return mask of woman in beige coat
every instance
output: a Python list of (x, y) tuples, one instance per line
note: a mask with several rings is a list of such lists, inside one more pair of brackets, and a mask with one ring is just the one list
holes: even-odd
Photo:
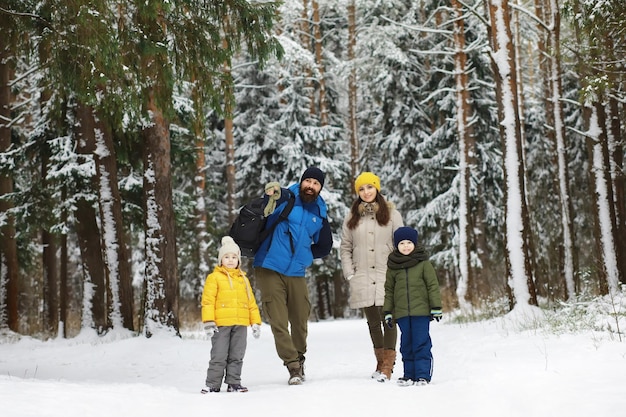
[(385, 284), (388, 256), (393, 250), (393, 234), (396, 229), (403, 226), (402, 217), (392, 204), (386, 201), (380, 192), (380, 178), (371, 172), (364, 172), (355, 179), (355, 187), (358, 197), (353, 203), (349, 214), (343, 223), (340, 251), (343, 273), (350, 286), (350, 308), (362, 309), (367, 321), (377, 363), (376, 370), (371, 376), (382, 383), (390, 379), (396, 355), (397, 330), (395, 325), (391, 328), (386, 326), (382, 309), (385, 293)]

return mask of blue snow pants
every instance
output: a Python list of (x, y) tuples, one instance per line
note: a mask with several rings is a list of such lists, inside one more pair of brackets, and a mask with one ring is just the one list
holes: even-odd
[(433, 363), (433, 359), (431, 351), (432, 343), (429, 332), (430, 321), (430, 317), (426, 316), (407, 316), (396, 320), (401, 332), (400, 343), (400, 350), (402, 357), (404, 368), (404, 378), (415, 380), (423, 378), (430, 382), (432, 377)]

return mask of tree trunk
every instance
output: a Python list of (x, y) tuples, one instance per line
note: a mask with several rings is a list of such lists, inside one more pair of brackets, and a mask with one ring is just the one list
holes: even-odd
[[(19, 270), (17, 252), (16, 233), (13, 215), (7, 215), (5, 225), (0, 228), (0, 278), (0, 285), (6, 285), (6, 301), (0, 298), (0, 306), (4, 307), (7, 311), (0, 311), (0, 328), (6, 326), (11, 330), (17, 333), (19, 322), (19, 288), (18, 284), (19, 276)], [(9, 126), (11, 119), (11, 106), (13, 99), (9, 83), (13, 72), (11, 66), (13, 61), (9, 59), (9, 50), (2, 40), (0, 44), (0, 153), (7, 151), (11, 146), (11, 130)], [(3, 197), (13, 192), (13, 180), (11, 176), (0, 173), (0, 214), (8, 213), (14, 207), (12, 201)]]
[[(56, 236), (45, 227), (42, 229), (43, 263), (44, 294), (45, 328), (49, 333), (56, 336), (58, 331), (59, 313), (59, 297), (58, 293), (59, 287), (59, 277), (57, 257), (57, 243)], [(41, 177), (45, 188), (47, 187), (48, 155), (49, 150), (46, 143), (42, 152), (41, 162), (42, 168)]]
[(178, 277), (176, 251), (174, 210), (173, 209), (169, 126), (165, 119), (161, 109), (157, 107), (153, 90), (149, 88), (146, 92), (148, 99), (148, 109), (152, 117), (150, 126), (144, 129), (142, 133), (144, 148), (143, 162), (144, 166), (144, 179), (145, 229), (146, 237), (145, 241), (146, 277), (145, 333), (148, 338), (159, 329), (173, 331), (179, 336), (178, 299)]
[(318, 95), (320, 120), (321, 126), (327, 126), (329, 122), (328, 110), (326, 102), (326, 89), (325, 72), (322, 54), (322, 37), (319, 7), (318, 1), (312, 0), (313, 16), (312, 15), (314, 34), (314, 48), (316, 65), (319, 75), (319, 97)]
[[(60, 274), (59, 285), (60, 289), (59, 294), (59, 308), (60, 324), (62, 327), (62, 333), (59, 335), (64, 338), (68, 338), (68, 302), (70, 298), (70, 290), (68, 287), (68, 263), (69, 259), (68, 250), (67, 234), (63, 233), (60, 238)], [(68, 220), (67, 210), (63, 210), (61, 222), (66, 225)], [(67, 198), (67, 188), (64, 184), (62, 188), (62, 199), (64, 202)]]
[[(614, 194), (616, 226), (615, 235), (616, 254), (626, 254), (626, 175), (624, 169), (624, 137), (621, 136), (621, 123), (619, 115), (619, 104), (616, 98), (618, 92), (614, 95), (610, 95), (608, 104), (610, 116), (609, 124), (610, 136), (609, 153), (610, 151), (612, 179)], [(619, 279), (621, 283), (626, 284), (626, 256), (617, 256), (618, 263)]]
[(525, 192), (525, 176), (517, 99), (517, 84), (514, 53), (510, 26), (508, 0), (487, 0), (491, 24), (489, 28), (499, 113), (501, 135), (503, 139), (505, 186), (506, 259), (509, 281), (515, 305), (537, 304), (536, 294), (528, 244), (530, 240), (528, 207)]
[(92, 204), (84, 199), (77, 201), (76, 215), (76, 231), (81, 254), (84, 281), (83, 312), (82, 328), (92, 327), (100, 334), (104, 333), (110, 328), (107, 311), (105, 267), (102, 257), (101, 241), (96, 220), (96, 211)]
[[(235, 201), (236, 187), (235, 154), (234, 131), (233, 119), (234, 101), (233, 84), (231, 70), (231, 63), (229, 59), (224, 65), (224, 70), (226, 82), (224, 94), (224, 102), (225, 124), (224, 128), (225, 138), (225, 175), (227, 190), (226, 200), (228, 212), (228, 225), (232, 224), (236, 216), (236, 205)], [(224, 48), (228, 48), (228, 41), (223, 39)]]
[[(110, 327), (108, 314), (109, 308), (107, 293), (108, 283), (107, 267), (103, 258), (102, 240), (96, 219), (97, 215), (94, 205), (82, 197), (77, 203), (76, 216), (76, 230), (82, 258), (85, 286), (83, 306), (90, 307), (90, 312), (84, 311), (82, 327), (93, 327), (100, 334), (106, 332)], [(78, 121), (76, 130), (77, 142), (77, 154), (91, 155), (96, 151), (95, 130), (95, 122), (92, 109), (79, 104), (76, 111), (76, 116)], [(93, 182), (90, 191), (95, 191), (97, 187)]]
[(471, 110), (466, 67), (467, 57), (465, 51), (465, 31), (462, 6), (458, 0), (452, 0), (452, 5), (454, 12), (454, 38), (455, 60), (456, 102), (456, 119), (459, 142), (459, 231), (459, 262), (460, 278), (457, 282), (456, 291), (460, 308), (466, 311), (470, 309), (472, 296), (471, 291), (473, 283), (472, 276), (470, 242), (471, 229), (470, 188), (472, 162), (469, 155), (474, 155), (473, 140), (468, 121)]
[[(607, 294), (608, 290), (606, 274), (605, 268), (603, 267), (602, 242), (600, 226), (600, 222), (598, 216), (598, 209), (599, 205), (598, 196), (596, 192), (597, 176), (592, 164), (590, 162), (588, 172), (588, 181), (590, 185), (590, 190), (593, 212), (593, 231), (592, 252), (595, 256), (592, 255), (593, 265), (593, 271), (597, 279), (599, 294)], [(582, 111), (583, 123), (586, 131), (590, 131), (592, 124), (592, 120), (597, 117), (593, 115), (593, 107), (588, 105), (584, 105)], [(594, 140), (586, 134), (585, 143), (588, 157), (593, 163), (594, 145)]]
[[(96, 148), (94, 154), (98, 186), (100, 217), (100, 223), (103, 229), (103, 252), (111, 297), (109, 306), (111, 317), (111, 322), (114, 327), (122, 326), (130, 330), (134, 329), (134, 318), (133, 309), (134, 301), (132, 283), (132, 276), (126, 236), (124, 231), (121, 199), (118, 187), (117, 164), (115, 147), (111, 130), (105, 120), (96, 120), (94, 136)], [(93, 109), (89, 108), (92, 113), (93, 117)]]
[(350, 156), (351, 176), (354, 181), (359, 173), (360, 152), (359, 148), (357, 112), (358, 100), (357, 92), (356, 51), (356, 9), (355, 0), (351, 0), (348, 5), (348, 57), (350, 66), (350, 70), (348, 84), (349, 127), (350, 135)]
[(596, 199), (596, 219), (600, 236), (601, 250), (600, 254), (606, 282), (600, 285), (602, 290), (614, 294), (618, 291), (619, 275), (614, 233), (616, 229), (614, 203), (610, 169), (610, 164), (606, 125), (606, 114), (603, 104), (599, 101), (594, 103), (591, 114), (588, 136), (588, 141), (590, 141), (591, 157), (590, 169), (595, 173), (594, 191)]
[[(309, 4), (310, 0), (302, 0), (302, 8), (300, 24), (300, 41), (304, 49), (308, 51), (312, 51), (311, 32), (311, 27), (310, 23), (311, 19), (309, 15)], [(315, 89), (313, 83), (313, 73), (311, 68), (307, 68), (305, 76), (307, 81), (306, 82), (307, 88), (314, 93)], [(314, 95), (312, 92), (310, 99), (310, 106), (309, 110), (311, 115), (316, 114), (316, 104)]]
[(172, 190), (171, 146), (169, 132), (169, 123), (166, 119), (166, 113), (171, 109), (173, 77), (167, 47), (169, 36), (166, 15), (170, 4), (164, 1), (154, 1), (137, 4), (134, 17), (137, 27), (141, 30), (146, 47), (140, 49), (139, 77), (145, 81), (141, 91), (143, 116), (149, 120), (141, 132), (143, 158), (143, 187), (145, 247), (145, 291), (144, 295), (143, 330), (147, 338), (159, 331), (172, 332), (179, 336), (179, 297), (175, 223)]
[(208, 258), (208, 239), (207, 226), (208, 218), (205, 200), (206, 192), (206, 160), (205, 151), (206, 141), (204, 129), (204, 105), (201, 100), (196, 85), (197, 80), (193, 77), (192, 82), (194, 86), (192, 93), (192, 97), (195, 109), (195, 115), (193, 124), (195, 141), (195, 163), (194, 188), (196, 204), (195, 205), (195, 219), (196, 235), (198, 240), (197, 255), (198, 262), (197, 262), (199, 274), (204, 277), (209, 273), (210, 268)]
[(563, 93), (561, 77), (560, 34), (560, 12), (555, 0), (551, 0), (550, 6), (551, 20), (550, 46), (551, 50), (549, 54), (550, 84), (550, 101), (553, 114), (553, 135), (555, 144), (558, 173), (557, 179), (561, 212), (561, 216), (563, 257), (562, 274), (565, 284), (568, 299), (572, 299), (575, 295), (574, 273), (575, 273), (574, 231), (572, 217), (572, 206), (569, 187), (569, 180), (568, 159), (566, 141), (566, 134), (562, 101)]

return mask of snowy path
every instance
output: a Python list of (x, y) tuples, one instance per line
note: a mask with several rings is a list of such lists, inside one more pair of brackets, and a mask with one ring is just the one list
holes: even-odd
[(242, 416), (326, 416), (420, 416), (431, 417), (462, 416), (552, 417), (557, 416), (622, 416), (626, 410), (626, 344), (592, 334), (559, 336), (508, 330), (498, 321), (462, 325), (438, 323), (432, 325), (435, 363), (433, 383), (425, 387), (397, 387), (394, 379), (401, 376), (401, 363), (397, 363), (391, 383), (378, 383), (370, 379), (374, 359), (364, 319), (310, 323), (305, 385), (291, 387), (286, 384), (287, 372), (275, 354), (270, 327), (264, 324), (260, 340), (250, 338), (241, 382), (251, 390), (247, 393), (198, 394), (204, 380), (211, 345), (207, 340), (188, 338), (183, 340), (162, 337), (125, 339), (104, 343), (96, 338), (88, 337), (42, 343), (31, 339), (0, 344), (0, 407), (4, 417), (79, 417), (203, 415)]

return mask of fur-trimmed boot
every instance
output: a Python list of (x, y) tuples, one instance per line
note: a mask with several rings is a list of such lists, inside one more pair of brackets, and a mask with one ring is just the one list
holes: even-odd
[(383, 364), (382, 364), (379, 377), (377, 379), (378, 382), (384, 382), (390, 380), (394, 365), (395, 365), (396, 351), (392, 349), (384, 349), (383, 354)]
[(383, 364), (383, 353), (384, 349), (382, 348), (374, 348), (374, 351), (377, 362), (376, 369), (372, 374), (371, 377), (374, 379), (378, 379), (380, 376), (381, 372), (381, 368)]

